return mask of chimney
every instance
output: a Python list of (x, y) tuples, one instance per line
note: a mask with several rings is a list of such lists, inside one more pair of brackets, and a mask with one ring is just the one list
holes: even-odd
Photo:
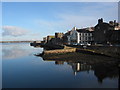
[(116, 20), (114, 20), (114, 25), (116, 25)]
[(76, 30), (76, 27), (74, 27), (74, 30)]
[(103, 18), (99, 19), (98, 20), (98, 24), (104, 23), (103, 22)]
[(103, 23), (103, 18), (101, 18), (101, 22)]
[(76, 30), (76, 29), (75, 25), (72, 30)]

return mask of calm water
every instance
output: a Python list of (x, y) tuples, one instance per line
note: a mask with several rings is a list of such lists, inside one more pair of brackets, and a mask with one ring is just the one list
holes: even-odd
[[(82, 62), (68, 62), (60, 61), (56, 62), (52, 60), (44, 60), (40, 57), (35, 57), (37, 56), (33, 55), (41, 52), (44, 50), (41, 48), (36, 48), (29, 46), (29, 43), (12, 43), (10, 44), (2, 44), (2, 70), (3, 79), (2, 77), (3, 88), (118, 88), (118, 68), (114, 65), (115, 66), (110, 66), (104, 67), (103, 65), (99, 65), (89, 64)], [(108, 68), (111, 67), (113, 68)]]

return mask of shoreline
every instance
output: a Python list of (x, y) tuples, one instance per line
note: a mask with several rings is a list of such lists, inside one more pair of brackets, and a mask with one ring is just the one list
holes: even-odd
[(43, 60), (46, 61), (64, 61), (68, 62), (66, 61), (73, 62), (86, 62), (92, 63), (96, 63), (100, 64), (98, 63), (111, 62), (119, 62), (119, 58), (110, 57), (108, 56), (94, 55), (88, 54), (77, 52), (72, 52), (74, 53), (69, 53), (55, 54), (46, 54), (42, 56)]
[(40, 53), (41, 56), (44, 55), (48, 55), (51, 54), (49, 55), (54, 54), (52, 55), (57, 54), (63, 54), (72, 53), (76, 52), (86, 54), (96, 55), (105, 56), (109, 57), (120, 58), (120, 54), (119, 50), (120, 52), (120, 47), (114, 46), (108, 46), (110, 47), (102, 46), (89, 46), (85, 48), (81, 47), (82, 46), (78, 47), (70, 47), (66, 46), (62, 49), (48, 50), (44, 50), (44, 52), (43, 50), (44, 54), (42, 52), (42, 55)]
[(0, 41), (0, 43), (23, 43), (23, 42), (27, 43), (34, 42), (32, 41)]

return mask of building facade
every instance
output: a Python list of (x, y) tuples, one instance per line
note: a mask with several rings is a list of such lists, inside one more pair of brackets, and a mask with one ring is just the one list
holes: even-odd
[(64, 34), (62, 33), (55, 33), (55, 38), (62, 38)]
[(45, 43), (49, 43), (53, 37), (54, 38), (56, 37), (54, 36), (49, 36), (51, 35), (48, 36), (43, 38), (43, 42)]
[(85, 29), (76, 29), (76, 27), (73, 27), (73, 28), (70, 33), (71, 34), (67, 36), (68, 40), (68, 43), (72, 45), (85, 45), (92, 44), (93, 40), (93, 36), (92, 31), (89, 31)]
[(98, 24), (95, 26), (94, 35), (93, 33), (94, 39), (94, 43), (97, 44), (110, 44), (114, 42), (119, 42), (120, 40), (120, 35), (119, 34), (120, 30), (119, 23), (116, 23), (115, 19), (114, 21), (109, 21), (109, 23), (103, 22), (103, 19), (102, 18), (98, 20)]

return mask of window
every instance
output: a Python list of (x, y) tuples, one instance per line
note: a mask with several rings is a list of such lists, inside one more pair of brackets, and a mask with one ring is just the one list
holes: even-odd
[(84, 37), (86, 34), (87, 33), (84, 33)]
[(79, 33), (79, 36), (81, 36), (81, 33)]
[(83, 33), (81, 33), (81, 36), (83, 36)]
[(90, 36), (92, 36), (92, 33), (90, 33)]

